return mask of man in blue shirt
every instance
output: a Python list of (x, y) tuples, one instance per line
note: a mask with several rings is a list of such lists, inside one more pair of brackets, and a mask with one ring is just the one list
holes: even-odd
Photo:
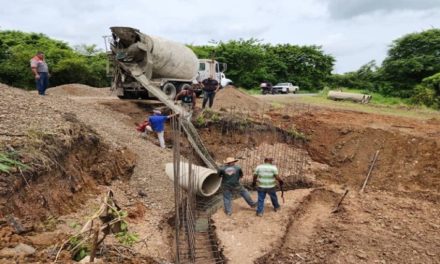
[(145, 128), (149, 131), (152, 131), (156, 133), (158, 137), (160, 146), (161, 148), (165, 148), (164, 131), (165, 126), (165, 122), (172, 117), (176, 116), (178, 114), (174, 114), (167, 116), (162, 115), (161, 111), (157, 110), (153, 110), (153, 115), (148, 118), (149, 125)]

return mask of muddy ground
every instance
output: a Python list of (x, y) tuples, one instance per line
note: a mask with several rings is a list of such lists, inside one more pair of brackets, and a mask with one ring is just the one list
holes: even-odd
[[(291, 146), (306, 151), (312, 188), (289, 190), (285, 195), (285, 201), (280, 212), (273, 212), (268, 202), (263, 218), (256, 218), (254, 210), (247, 207), (242, 200), (235, 200), (233, 217), (228, 217), (220, 210), (213, 216), (220, 245), (224, 248), (224, 254), (230, 263), (440, 263), (440, 206), (440, 161), (438, 157), (440, 150), (440, 118), (423, 120), (317, 107), (307, 108), (290, 113), (269, 106), (235, 90), (225, 89), (218, 95), (215, 108), (222, 112), (235, 111), (234, 104), (259, 113), (255, 120), (268, 122), (286, 131), (296, 131), (308, 139), (304, 144)], [(140, 236), (139, 241), (125, 251), (107, 250), (107, 256), (98, 256), (106, 262), (158, 263), (173, 262), (173, 232), (167, 221), (173, 214), (173, 187), (163, 170), (163, 164), (172, 161), (171, 149), (163, 150), (158, 147), (154, 137), (141, 138), (134, 129), (134, 123), (142, 121), (154, 107), (161, 106), (157, 102), (136, 100), (120, 101), (108, 91), (80, 85), (70, 85), (50, 89), (47, 97), (0, 85), (2, 96), (0, 110), (1, 125), (0, 136), (2, 151), (25, 150), (25, 146), (33, 146), (34, 156), (21, 154), (21, 161), (32, 165), (35, 171), (22, 177), (18, 171), (7, 182), (4, 173), (2, 180), (0, 248), (12, 248), (21, 243), (34, 247), (37, 252), (28, 256), (12, 256), (0, 253), (0, 262), (9, 263), (14, 260), (20, 263), (33, 262), (46, 263), (53, 260), (61, 243), (79, 229), (101, 204), (107, 190), (112, 189), (120, 206), (127, 210), (129, 228)], [(224, 145), (232, 142), (222, 139), (222, 132), (214, 125), (198, 128), (212, 154), (219, 162), (231, 152)], [(364, 193), (359, 193), (373, 156), (378, 149), (379, 155)], [(29, 230), (19, 235), (5, 219), (12, 215)], [(349, 192), (338, 212), (331, 213), (342, 194), (347, 188)], [(68, 251), (62, 251), (60, 258), (64, 263), (72, 261)], [(247, 145), (239, 136), (235, 139), (241, 148)], [(261, 136), (254, 139), (256, 145), (263, 142), (265, 137)], [(117, 244), (114, 240), (109, 240), (108, 249)], [(166, 137), (169, 145), (171, 137), (169, 132)], [(265, 108), (264, 116), (257, 110)], [(228, 100), (228, 90), (234, 99)], [(232, 148), (235, 153), (240, 148)]]

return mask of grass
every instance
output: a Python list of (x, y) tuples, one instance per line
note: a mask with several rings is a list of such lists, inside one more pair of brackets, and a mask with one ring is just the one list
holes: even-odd
[[(411, 105), (406, 99), (392, 97), (388, 97), (375, 93), (368, 93), (373, 96), (369, 104), (362, 104), (345, 101), (335, 101), (327, 99), (328, 88), (323, 90), (316, 96), (284, 97), (282, 96), (261, 97), (273, 105), (285, 104), (286, 105), (294, 103), (307, 104), (313, 106), (325, 107), (337, 109), (357, 111), (368, 113), (383, 114), (387, 115), (407, 117), (419, 119), (423, 119), (440, 118), (440, 111), (439, 111), (422, 106), (417, 106)], [(348, 89), (343, 89), (344, 92), (353, 92), (362, 93), (362, 90)]]
[(435, 110), (424, 107), (417, 107), (411, 106), (404, 104), (382, 104), (378, 103), (366, 104), (361, 104), (345, 101), (335, 101), (331, 100), (321, 97), (302, 97), (298, 98), (297, 102), (302, 103), (340, 109), (358, 111), (362, 112), (371, 113), (390, 115), (397, 116), (410, 117), (420, 119), (440, 118), (440, 112)]
[(0, 172), (8, 173), (15, 168), (26, 170), (30, 169), (30, 167), (26, 165), (19, 161), (16, 153), (12, 153), (0, 152)]
[(257, 95), (261, 94), (261, 90), (262, 89), (258, 88), (247, 89), (240, 87), (238, 89), (243, 92), (251, 95)]
[(397, 105), (404, 106), (413, 107), (410, 103), (408, 99), (401, 98), (397, 97), (391, 97), (385, 96), (379, 93), (373, 92), (369, 92), (364, 90), (358, 89), (349, 89), (345, 88), (344, 87), (343, 92), (348, 92), (352, 93), (367, 94), (372, 95), (372, 99), (370, 102), (371, 104), (384, 105)]

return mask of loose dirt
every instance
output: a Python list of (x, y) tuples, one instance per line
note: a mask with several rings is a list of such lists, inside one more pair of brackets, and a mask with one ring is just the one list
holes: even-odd
[(213, 106), (213, 109), (218, 110), (229, 110), (232, 108), (237, 110), (240, 109), (246, 111), (261, 111), (268, 108), (268, 106), (260, 100), (245, 93), (240, 91), (232, 86), (228, 86), (222, 89), (216, 94)]
[(107, 97), (112, 95), (112, 93), (109, 88), (97, 88), (86, 85), (80, 84), (68, 84), (59, 86), (49, 88), (47, 92), (49, 95), (64, 96), (69, 96), (76, 97), (74, 96), (83, 97)]
[[(220, 209), (213, 217), (220, 243), (224, 248), (224, 253), (231, 263), (440, 263), (440, 240), (437, 234), (440, 230), (440, 163), (436, 154), (440, 152), (440, 118), (421, 120), (317, 107), (299, 107), (292, 111), (287, 108), (275, 109), (260, 101), (233, 88), (225, 88), (216, 95), (214, 110), (259, 113), (253, 121), (264, 122), (302, 138), (305, 144), (291, 144), (300, 153), (307, 152), (306, 167), (314, 188), (290, 190), (286, 194), (286, 202), (280, 212), (273, 212), (268, 202), (263, 218), (256, 218), (254, 209), (248, 208), (241, 199), (234, 201), (233, 217), (227, 217)], [(131, 263), (173, 262), (173, 233), (166, 221), (172, 217), (174, 205), (172, 183), (164, 173), (164, 164), (173, 160), (170, 149), (163, 150), (158, 147), (154, 135), (144, 139), (134, 130), (134, 123), (142, 121), (159, 104), (143, 100), (122, 101), (104, 89), (98, 89), (74, 84), (50, 89), (47, 97), (40, 97), (33, 93), (1, 85), (0, 132), (1, 151), (22, 150), (26, 146), (33, 146), (34, 154), (28, 157), (21, 152), (20, 160), (38, 169), (38, 178), (25, 173), (29, 187), (17, 170), (9, 181), (2, 175), (0, 187), (4, 199), (0, 201), (3, 214), (16, 213), (16, 217), (33, 231), (19, 235), (0, 217), (0, 247), (12, 248), (21, 243), (33, 246), (38, 252), (31, 257), (4, 258), (0, 261), (37, 262), (47, 263), (54, 259), (54, 246), (73, 234), (96, 211), (105, 192), (110, 188), (114, 191), (116, 200), (128, 213), (129, 228), (140, 235), (140, 241), (131, 248), (134, 252)], [(219, 162), (227, 156), (245, 156), (251, 152), (254, 160), (261, 158), (257, 153), (259, 149), (269, 149), (281, 143), (277, 140), (262, 145), (269, 134), (253, 132), (254, 139), (240, 135), (231, 136), (215, 124), (199, 127), (199, 132), (215, 158)], [(371, 159), (376, 150), (380, 150), (379, 158), (373, 170), (365, 194), (357, 193), (367, 174)], [(337, 213), (330, 213), (345, 189), (351, 190)], [(60, 259), (68, 264), (71, 256), (63, 251)], [(170, 128), (166, 127), (166, 142), (171, 143)], [(108, 262), (118, 262), (116, 255), (109, 254)], [(258, 111), (268, 109), (264, 116)], [(26, 211), (33, 212), (26, 218)]]

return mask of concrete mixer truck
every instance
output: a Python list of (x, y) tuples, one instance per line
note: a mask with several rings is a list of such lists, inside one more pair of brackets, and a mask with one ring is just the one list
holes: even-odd
[[(126, 27), (111, 27), (112, 36), (108, 38), (109, 48), (108, 54), (111, 67), (109, 67), (109, 74), (112, 78), (112, 84), (111, 88), (116, 91), (117, 96), (122, 99), (135, 99), (139, 98), (146, 99), (154, 97), (152, 93), (134, 78), (131, 73), (127, 68), (121, 67), (121, 64), (137, 64), (151, 84), (160, 89), (172, 100), (179, 91), (201, 81), (210, 76), (217, 79), (223, 87), (233, 82), (225, 77), (226, 64), (217, 62), (216, 60), (204, 59), (199, 60), (191, 49), (182, 44), (154, 36), (143, 34), (137, 29)], [(201, 95), (201, 89), (196, 89), (196, 94)]]

